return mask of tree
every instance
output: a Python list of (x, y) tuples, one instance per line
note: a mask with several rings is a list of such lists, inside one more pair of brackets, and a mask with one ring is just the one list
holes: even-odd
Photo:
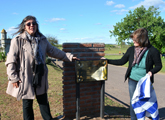
[(49, 41), (51, 45), (55, 46), (58, 45), (58, 40), (56, 39), (57, 38), (50, 35), (47, 35), (46, 37), (48, 41)]
[(116, 41), (120, 46), (122, 42), (126, 42), (125, 41), (130, 39), (130, 34), (134, 31), (139, 28), (146, 28), (148, 31), (149, 38), (152, 45), (158, 49), (161, 53), (165, 53), (165, 23), (163, 19), (161, 18), (160, 13), (161, 12), (157, 11), (158, 9), (159, 8), (154, 8), (154, 6), (150, 6), (147, 11), (145, 7), (143, 6), (140, 7), (135, 9), (132, 13), (131, 9), (126, 16), (121, 20), (122, 21), (115, 24), (117, 25), (113, 26), (115, 30), (110, 30), (110, 37), (114, 36), (115, 38), (116, 36)]
[(0, 52), (0, 61), (3, 61), (4, 62), (6, 58), (5, 52)]

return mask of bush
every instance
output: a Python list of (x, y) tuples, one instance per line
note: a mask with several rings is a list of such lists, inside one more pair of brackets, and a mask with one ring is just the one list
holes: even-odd
[(6, 58), (5, 52), (0, 52), (0, 61), (3, 61), (4, 62)]
[(51, 59), (47, 57), (46, 58), (46, 64), (47, 64), (51, 63)]

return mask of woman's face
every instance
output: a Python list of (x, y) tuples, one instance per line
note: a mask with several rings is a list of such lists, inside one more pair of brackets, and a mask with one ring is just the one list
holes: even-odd
[(37, 28), (36, 21), (34, 21), (33, 19), (31, 20), (26, 21), (25, 26), (25, 31), (27, 31), (32, 37), (36, 32)]
[(133, 37), (133, 42), (135, 47), (138, 47), (139, 45), (138, 41), (137, 43), (137, 39), (136, 35), (134, 36)]

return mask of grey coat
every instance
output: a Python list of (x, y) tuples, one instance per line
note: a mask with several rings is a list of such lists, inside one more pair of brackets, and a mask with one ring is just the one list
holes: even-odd
[[(27, 37), (25, 33), (22, 33), (11, 40), (10, 48), (9, 51), (7, 55), (7, 59), (5, 63), (6, 67), (7, 65), (7, 70), (8, 80), (9, 80), (7, 89), (6, 93), (15, 97), (19, 100), (22, 99), (33, 99), (35, 98), (35, 94), (34, 89), (32, 85), (32, 81), (33, 75), (31, 67), (32, 67), (32, 60), (33, 62), (32, 53), (32, 49), (30, 43), (27, 39)], [(66, 61), (72, 61), (72, 59), (73, 55), (69, 53), (66, 53), (58, 49), (50, 44), (47, 40), (45, 36), (41, 36), (40, 41), (42, 52), (44, 59), (44, 63), (46, 59), (46, 54), (51, 57)], [(48, 87), (48, 69), (45, 63), (44, 70), (44, 74), (42, 77), (41, 83), (41, 87), (37, 88), (36, 89), (36, 95), (40, 95), (46, 93), (47, 93)], [(19, 84), (19, 88), (12, 87), (14, 86), (11, 84), (18, 81), (21, 80), (21, 83)]]

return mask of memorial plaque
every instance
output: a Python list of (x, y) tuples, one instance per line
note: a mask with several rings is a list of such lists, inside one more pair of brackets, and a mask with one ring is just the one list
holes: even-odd
[(107, 80), (107, 66), (108, 64), (106, 59), (102, 59), (100, 60), (85, 60), (75, 61), (76, 78), (76, 82), (79, 83), (79, 82), (83, 82), (98, 81)]

